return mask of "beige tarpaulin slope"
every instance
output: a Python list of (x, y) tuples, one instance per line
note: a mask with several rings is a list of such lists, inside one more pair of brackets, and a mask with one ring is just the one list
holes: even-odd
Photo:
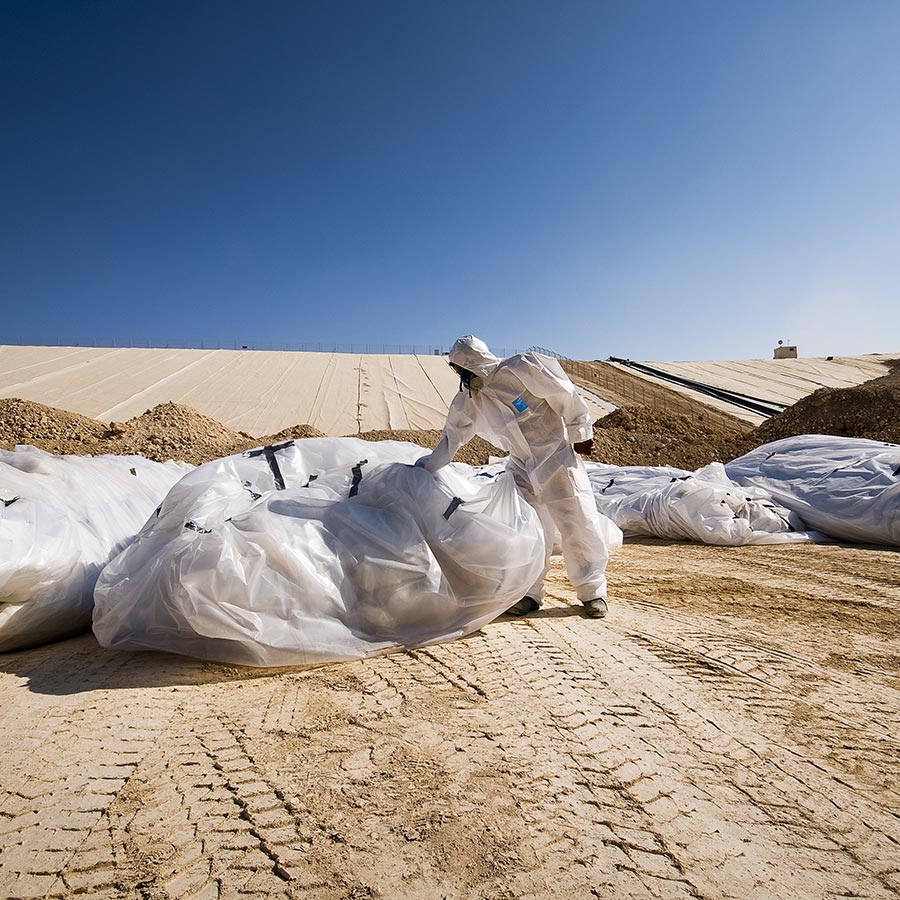
[(458, 381), (443, 357), (430, 356), (173, 349), (42, 347), (0, 346), (0, 397), (19, 397), (107, 421), (124, 421), (168, 400), (186, 404), (236, 430), (256, 435), (270, 434), (297, 423), (307, 423), (331, 435), (352, 434), (375, 428), (419, 429), (440, 428)]
[[(333, 436), (350, 435), (377, 429), (441, 429), (451, 399), (458, 388), (458, 380), (442, 356), (263, 351), (0, 346), (0, 397), (18, 397), (89, 416), (104, 421), (124, 421), (168, 400), (185, 404), (231, 428), (259, 437), (302, 422)], [(595, 419), (609, 411), (588, 399)]]

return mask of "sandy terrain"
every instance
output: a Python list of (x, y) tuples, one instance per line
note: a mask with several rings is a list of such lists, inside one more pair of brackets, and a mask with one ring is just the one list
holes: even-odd
[(780, 898), (895, 897), (900, 895), (900, 601), (896, 551), (821, 545), (733, 548), (647, 542), (627, 545), (611, 559), (611, 614), (604, 622), (581, 617), (559, 566), (554, 569), (548, 607), (526, 620), (502, 618), (469, 639), (404, 654), (311, 670), (247, 671), (164, 655), (103, 652), (90, 635), (0, 658), (0, 847), (0, 897), (296, 897), (311, 898)]

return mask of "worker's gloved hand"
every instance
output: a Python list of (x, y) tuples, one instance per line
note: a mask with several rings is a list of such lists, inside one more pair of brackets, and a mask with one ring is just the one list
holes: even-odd
[(573, 444), (573, 447), (576, 452), (583, 455), (590, 455), (593, 450), (593, 438), (587, 440), (578, 442)]
[(430, 460), (432, 454), (426, 454), (415, 461), (414, 466), (416, 467), (427, 468), (426, 464), (428, 460)]

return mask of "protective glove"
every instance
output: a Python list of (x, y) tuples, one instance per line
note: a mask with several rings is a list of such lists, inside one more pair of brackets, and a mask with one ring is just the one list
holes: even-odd
[(572, 444), (576, 453), (583, 455), (590, 455), (593, 450), (593, 438)]
[(427, 461), (431, 458), (432, 454), (427, 454), (415, 460), (414, 467), (428, 468), (426, 466)]

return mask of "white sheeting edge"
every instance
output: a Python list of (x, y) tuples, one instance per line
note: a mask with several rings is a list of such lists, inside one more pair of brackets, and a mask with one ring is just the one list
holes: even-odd
[(93, 588), (101, 568), (130, 541), (172, 486), (192, 467), (180, 462), (157, 463), (138, 456), (57, 456), (23, 444), (14, 451), (0, 451), (0, 653), (70, 636), (90, 628)]

